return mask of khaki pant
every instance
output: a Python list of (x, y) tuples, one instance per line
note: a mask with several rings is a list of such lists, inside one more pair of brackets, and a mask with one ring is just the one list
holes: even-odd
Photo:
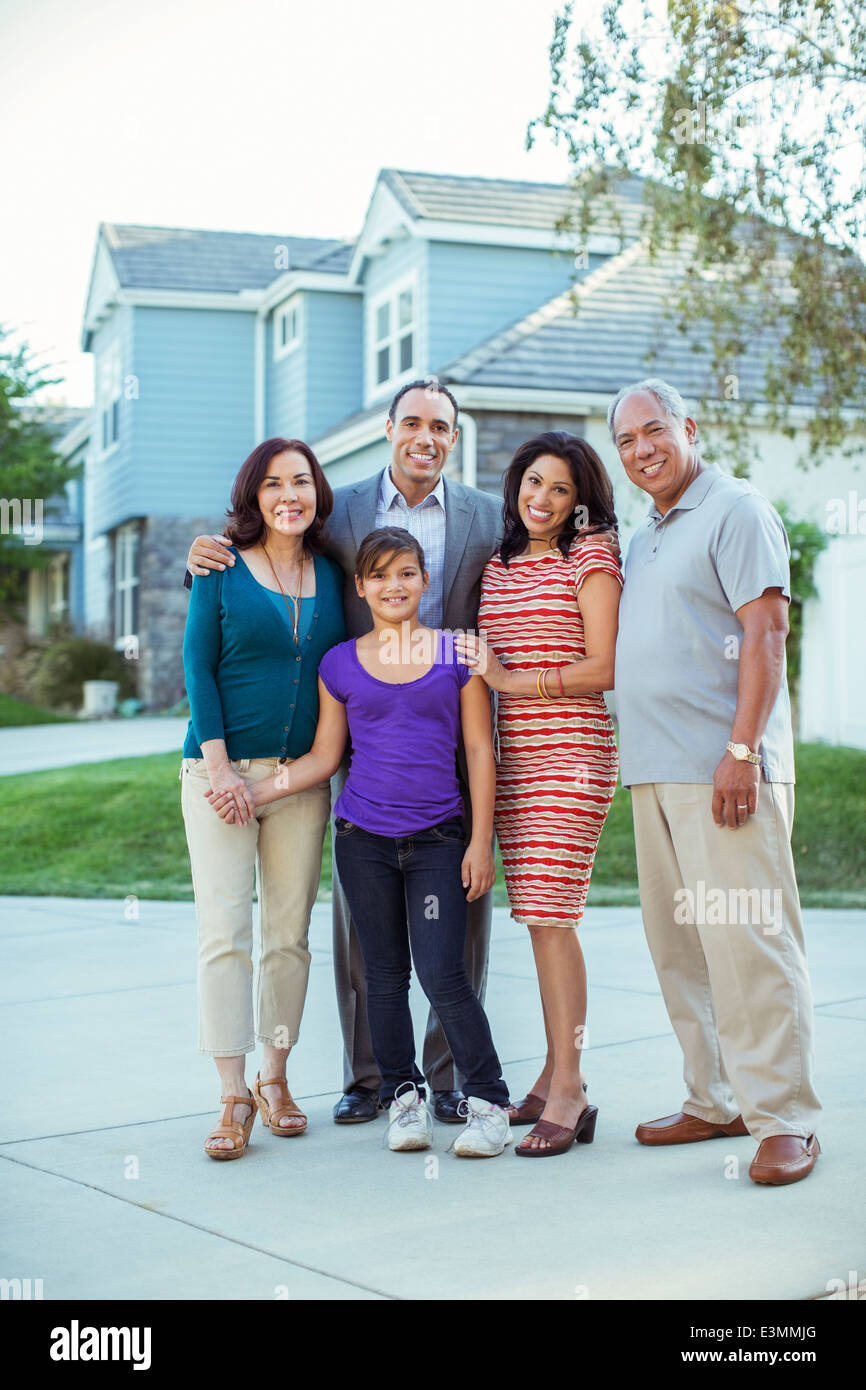
[[(323, 840), (331, 806), (328, 783), (262, 806), (253, 820), (243, 827), (222, 821), (203, 795), (210, 785), (203, 758), (181, 760), (181, 800), (191, 864), (198, 928), (198, 1051), (209, 1056), (234, 1056), (254, 1051), (257, 1039), (287, 1049), (297, 1041), (309, 975), (308, 927), (320, 879)], [(232, 766), (250, 784), (272, 775), (281, 765), (276, 757), (232, 761)], [(254, 1022), (252, 958), (254, 884), (258, 892), (260, 912), (260, 952)]]
[(821, 1107), (812, 1085), (812, 1000), (804, 947), (803, 927), (790, 841), (794, 806), (793, 785), (760, 782), (757, 814), (736, 830), (716, 826), (711, 815), (712, 784), (661, 783), (634, 785), (632, 795), (641, 903), (645, 931), (669, 1015), (684, 1054), (685, 1112), (711, 1122), (726, 1123), (740, 1112), (751, 1134), (758, 1140), (781, 1134), (805, 1136), (814, 1132)]

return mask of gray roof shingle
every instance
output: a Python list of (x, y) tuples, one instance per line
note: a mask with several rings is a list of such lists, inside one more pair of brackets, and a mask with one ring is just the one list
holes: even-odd
[[(106, 223), (100, 229), (123, 288), (210, 292), (235, 292), (267, 288), (286, 268), (278, 262), (278, 248), (288, 248), (290, 268), (343, 275), (350, 265), (354, 244), (346, 240)], [(384, 168), (380, 176), (412, 218), (551, 230), (570, 205), (573, 195), (568, 185), (443, 175)], [(629, 240), (637, 235), (640, 212), (640, 181), (630, 179), (618, 185), (614, 201), (622, 213), (624, 233)], [(618, 230), (608, 208), (601, 208), (594, 230), (605, 233)]]
[(234, 292), (264, 288), (286, 271), (278, 248), (288, 248), (289, 269), (343, 273), (351, 256), (351, 244), (328, 239), (103, 223), (101, 230), (123, 288)]
[[(524, 228), (551, 229), (574, 203), (574, 193), (570, 185), (423, 173), (386, 168), (379, 175), (412, 218), (512, 226)], [(627, 179), (616, 183), (611, 200), (621, 212), (625, 232), (628, 237), (637, 235), (641, 209), (641, 180)], [(615, 230), (610, 210), (602, 204), (593, 230), (608, 232)]]
[[(443, 368), (440, 374), (444, 380), (462, 384), (571, 391), (589, 394), (615, 394), (622, 386), (652, 374), (668, 378), (686, 397), (718, 398), (722, 393), (712, 371), (709, 351), (696, 345), (702, 334), (697, 326), (682, 335), (667, 310), (683, 278), (683, 260), (672, 254), (661, 254), (651, 262), (644, 243), (635, 243), (587, 277), (578, 290), (577, 310), (569, 291), (559, 297)], [(740, 400), (761, 399), (765, 365), (778, 348), (778, 334), (767, 332), (730, 361), (729, 374), (737, 378), (736, 389)], [(801, 390), (797, 404), (813, 404), (817, 393)]]

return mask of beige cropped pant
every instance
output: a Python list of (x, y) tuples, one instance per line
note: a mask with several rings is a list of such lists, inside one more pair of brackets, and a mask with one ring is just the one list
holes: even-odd
[(760, 1141), (774, 1135), (807, 1135), (815, 1131), (821, 1107), (813, 1086), (813, 1004), (805, 954), (803, 926), (791, 847), (794, 804), (793, 785), (760, 782), (757, 813), (737, 829), (715, 826), (711, 812), (713, 788), (710, 784), (661, 783), (636, 785), (631, 788), (641, 905), (645, 931), (671, 1022), (682, 1049), (687, 1097), (682, 1110), (712, 1123), (728, 1123), (740, 1112), (751, 1135)]
[[(308, 926), (320, 879), (323, 840), (331, 808), (329, 783), (266, 804), (246, 826), (227, 823), (216, 814), (203, 794), (210, 786), (204, 759), (183, 759), (180, 772), (182, 809), (190, 857), (198, 930), (198, 1052), (212, 1056), (234, 1056), (254, 1051), (257, 1040), (288, 1049), (297, 1041), (309, 976)], [(233, 760), (232, 766), (249, 784), (268, 777), (280, 768), (275, 758)], [(253, 1005), (253, 886), (259, 894), (260, 936), (255, 1011)]]

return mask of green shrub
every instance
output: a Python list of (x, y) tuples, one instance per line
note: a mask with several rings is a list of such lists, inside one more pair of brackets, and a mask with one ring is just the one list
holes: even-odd
[(135, 695), (135, 682), (132, 670), (121, 654), (106, 644), (87, 637), (73, 637), (55, 643), (46, 650), (33, 677), (32, 690), (36, 702), (52, 709), (72, 708), (77, 710), (83, 705), (83, 682), (93, 680), (117, 681), (119, 686), (118, 697), (122, 699)]

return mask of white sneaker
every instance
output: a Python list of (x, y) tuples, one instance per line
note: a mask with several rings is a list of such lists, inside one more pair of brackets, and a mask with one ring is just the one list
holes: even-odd
[(476, 1158), (500, 1155), (512, 1139), (510, 1120), (505, 1109), (493, 1103), (469, 1095), (460, 1105), (460, 1113), (467, 1117), (468, 1123), (452, 1144), (456, 1156)]
[(431, 1146), (433, 1120), (425, 1101), (420, 1096), (415, 1086), (407, 1082), (399, 1087), (389, 1108), (389, 1124), (386, 1134), (389, 1148), (393, 1151), (425, 1150)]

